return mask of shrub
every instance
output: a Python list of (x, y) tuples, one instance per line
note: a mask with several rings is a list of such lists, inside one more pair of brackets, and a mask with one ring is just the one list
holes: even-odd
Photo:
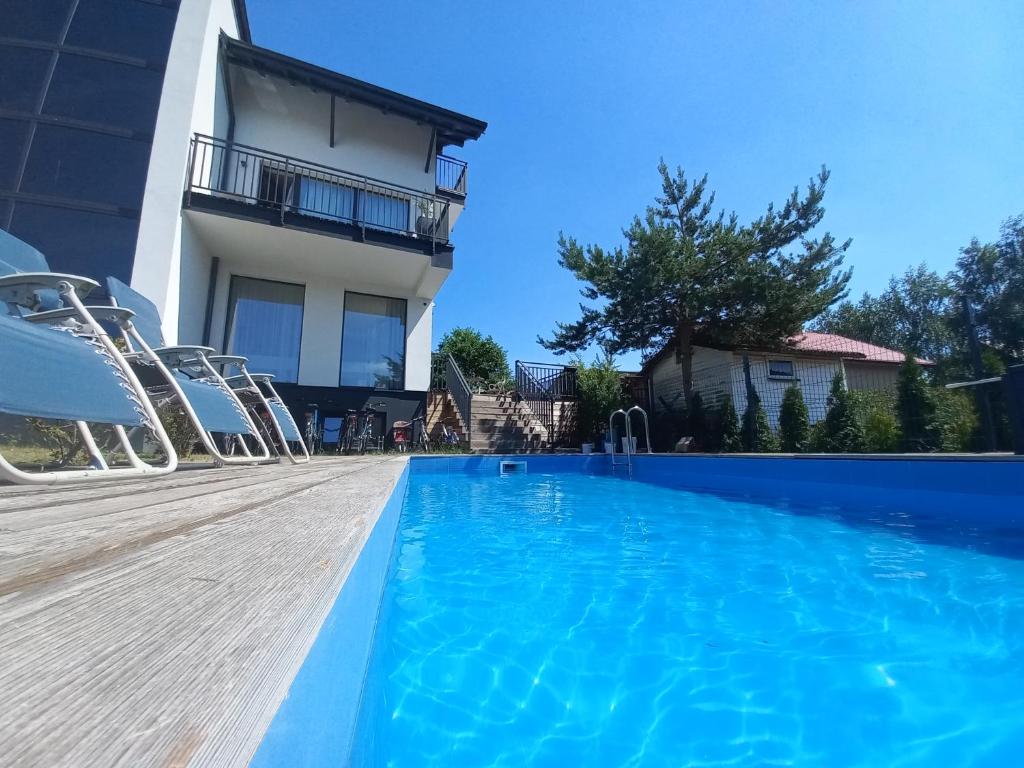
[(187, 458), (192, 455), (196, 443), (199, 438), (198, 432), (191, 420), (179, 406), (165, 405), (157, 409), (158, 415), (170, 442), (179, 458)]
[(828, 401), (828, 409), (822, 430), (823, 434), (819, 436), (820, 445), (819, 450), (830, 452), (864, 452), (866, 443), (863, 427), (857, 415), (854, 403), (845, 385), (843, 375), (840, 371), (834, 376)]
[(730, 395), (726, 393), (721, 404), (720, 409), (717, 450), (727, 453), (741, 451), (742, 447), (739, 421)]
[(925, 379), (922, 368), (911, 355), (907, 354), (900, 368), (897, 385), (897, 399), (896, 408), (902, 432), (902, 446), (905, 451), (935, 451), (941, 446), (942, 434), (938, 423), (935, 399), (928, 384)]
[(624, 406), (624, 399), (620, 375), (610, 354), (596, 358), (592, 365), (587, 365), (582, 359), (576, 358), (573, 362), (577, 369), (578, 421), (580, 438), (584, 441), (598, 440), (607, 428), (608, 417), (614, 411)]
[(804, 452), (809, 448), (810, 440), (810, 431), (809, 416), (802, 392), (798, 386), (792, 385), (787, 388), (782, 400), (780, 414), (780, 441), (782, 450), (788, 452)]
[(743, 416), (741, 437), (743, 450), (747, 452), (773, 452), (778, 450), (778, 445), (764, 409), (761, 405), (760, 398), (756, 391), (752, 388), (748, 394), (748, 402)]
[(971, 451), (974, 447), (979, 421), (974, 399), (966, 391), (958, 390), (937, 389), (932, 392), (936, 403), (936, 418), (941, 437), (941, 447), (943, 451), (960, 452)]
[(866, 451), (874, 453), (894, 452), (899, 450), (902, 439), (901, 430), (896, 414), (896, 399), (894, 393), (887, 391), (868, 391), (862, 390), (849, 393), (856, 415), (863, 427)]

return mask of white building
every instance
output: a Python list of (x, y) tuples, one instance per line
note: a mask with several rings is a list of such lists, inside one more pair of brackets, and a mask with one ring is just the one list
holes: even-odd
[(180, 5), (168, 56), (141, 211), (130, 285), (159, 305), (168, 342), (202, 344), (250, 358), (249, 370), (275, 373), (278, 389), (298, 418), (312, 402), (327, 416), (370, 403), (384, 403), (381, 428), (422, 411), (429, 384), (433, 301), (453, 268), (452, 230), (466, 203), (466, 164), (443, 153), (481, 135), (486, 123), (251, 44), (242, 0), (193, 0)]

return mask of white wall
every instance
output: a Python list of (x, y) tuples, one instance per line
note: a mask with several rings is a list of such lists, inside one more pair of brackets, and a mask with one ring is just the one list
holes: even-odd
[[(435, 188), (433, 151), (430, 127), (402, 117), (384, 114), (378, 109), (337, 98), (335, 118), (335, 147), (330, 146), (330, 95), (301, 85), (292, 86), (286, 81), (270, 76), (264, 77), (248, 69), (231, 68), (236, 121), (234, 141), (261, 149), (371, 177), (393, 184), (433, 193)], [(429, 170), (423, 171), (428, 156), (431, 160)]]
[[(169, 53), (155, 130), (142, 210), (131, 286), (149, 297), (160, 309), (167, 343), (176, 343), (179, 330), (179, 303), (182, 272), (189, 277), (201, 270), (203, 257), (188, 250), (182, 257), (182, 248), (190, 248), (191, 243), (183, 242), (182, 231), (181, 200), (188, 159), (190, 137), (195, 131), (212, 134), (225, 131), (227, 114), (223, 85), (219, 83), (218, 40), (221, 29), (237, 38), (238, 31), (232, 0), (182, 0)], [(188, 329), (193, 323), (189, 318), (185, 323)]]
[[(787, 388), (794, 383), (799, 384), (812, 424), (825, 417), (827, 410), (827, 398), (834, 375), (843, 370), (842, 360), (834, 359), (750, 353), (751, 379), (773, 428), (778, 428), (780, 404)], [(694, 391), (699, 392), (706, 407), (710, 409), (718, 407), (725, 392), (730, 393), (737, 415), (742, 415), (747, 405), (746, 388), (741, 353), (694, 347), (693, 379)], [(681, 368), (672, 355), (654, 365), (650, 371), (653, 389), (655, 414), (664, 413), (666, 402), (675, 409), (682, 409), (685, 405), (682, 395), (683, 386)], [(767, 363), (769, 358), (793, 360), (796, 381), (767, 378)]]
[(848, 360), (845, 363), (847, 382), (847, 386), (852, 390), (883, 391), (894, 391), (898, 382), (899, 364), (860, 362)]
[(345, 291), (351, 291), (407, 299), (405, 390), (424, 391), (429, 390), (433, 303), (430, 299), (395, 292), (384, 286), (367, 284), (331, 277), (319, 276), (306, 280), (287, 267), (256, 266), (238, 258), (222, 258), (219, 267), (215, 296), (210, 345), (224, 350), (231, 276), (235, 275), (301, 284), (305, 286), (298, 384), (313, 386), (338, 387), (340, 378), (340, 360)]

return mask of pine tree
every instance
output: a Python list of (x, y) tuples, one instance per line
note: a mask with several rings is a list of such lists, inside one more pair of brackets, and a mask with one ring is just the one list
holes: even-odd
[(863, 427), (857, 417), (854, 404), (845, 385), (843, 375), (840, 371), (834, 377), (829, 398), (829, 405), (825, 421), (825, 447), (827, 451), (850, 453), (863, 452), (867, 446)]
[(810, 440), (810, 428), (808, 411), (800, 388), (794, 384), (787, 388), (782, 400), (780, 416), (780, 427), (781, 449), (786, 452), (796, 453), (807, 450)]
[(739, 452), (742, 448), (739, 421), (730, 395), (726, 394), (722, 402), (720, 410), (720, 436), (718, 448), (723, 453)]
[(759, 396), (753, 388), (748, 396), (748, 403), (742, 419), (741, 437), (742, 447), (745, 452), (774, 452), (778, 450), (778, 445), (764, 409), (761, 405)]
[(897, 386), (897, 411), (902, 430), (904, 451), (934, 451), (940, 448), (942, 440), (941, 428), (938, 422), (936, 402), (924, 377), (922, 368), (909, 352), (900, 368)]

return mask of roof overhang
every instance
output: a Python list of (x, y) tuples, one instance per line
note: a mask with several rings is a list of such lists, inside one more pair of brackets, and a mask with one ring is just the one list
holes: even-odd
[(488, 127), (486, 122), (341, 74), (229, 36), (222, 33), (220, 41), (222, 56), (227, 64), (247, 68), (262, 74), (274, 76), (332, 94), (347, 100), (355, 101), (436, 128), (438, 147), (450, 145), (463, 146), (466, 141), (478, 139)]
[(251, 34), (245, 2), (245, 0), (233, 0), (234, 10), (240, 38), (247, 43), (251, 43)]

